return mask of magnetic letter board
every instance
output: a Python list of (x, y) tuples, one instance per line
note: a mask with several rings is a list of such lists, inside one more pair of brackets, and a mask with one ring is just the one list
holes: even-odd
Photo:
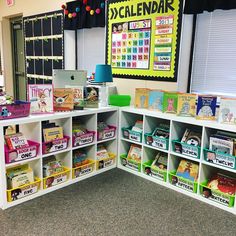
[(127, 78), (151, 80), (176, 82), (177, 78), (180, 40), (182, 16), (183, 0), (135, 0), (129, 1), (113, 0), (108, 2), (107, 13), (108, 17), (107, 24), (107, 46), (106, 57), (107, 63), (111, 65), (114, 76), (120, 78)]

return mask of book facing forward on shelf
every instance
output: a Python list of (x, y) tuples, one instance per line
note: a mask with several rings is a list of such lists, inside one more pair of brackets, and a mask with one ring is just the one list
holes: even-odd
[(236, 99), (232, 98), (221, 98), (220, 102), (219, 119), (219, 123), (232, 124), (236, 125)]
[(217, 96), (203, 95), (199, 95), (198, 97), (196, 113), (196, 117), (197, 119), (210, 120), (215, 120), (216, 118), (216, 112)]
[(148, 108), (149, 96), (150, 89), (144, 88), (136, 88), (135, 91), (135, 107), (138, 108)]
[(182, 116), (187, 116), (194, 117), (196, 113), (196, 98), (197, 98), (195, 94), (189, 94), (185, 93), (187, 94), (179, 94), (178, 96), (178, 100), (177, 115)]
[(149, 92), (148, 109), (153, 110), (154, 110), (162, 112), (163, 108), (163, 101), (164, 91), (160, 90), (150, 90)]
[(72, 111), (74, 107), (74, 92), (72, 88), (55, 88), (54, 91), (54, 96), (53, 94), (54, 102), (54, 111)]
[(175, 114), (177, 113), (178, 97), (178, 93), (176, 92), (164, 92), (163, 103), (163, 112), (166, 113), (170, 113)]

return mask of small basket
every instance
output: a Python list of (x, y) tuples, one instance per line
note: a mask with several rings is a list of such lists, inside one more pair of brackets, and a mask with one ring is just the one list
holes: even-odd
[(197, 193), (198, 183), (196, 181), (192, 181), (176, 175), (176, 170), (172, 171), (170, 171), (169, 174), (169, 182), (173, 185), (185, 190), (189, 192), (196, 193)]
[(96, 132), (92, 131), (87, 131), (87, 133), (75, 136), (73, 136), (73, 147), (81, 146), (89, 144), (94, 142), (94, 139)]
[(127, 158), (127, 154), (122, 154), (120, 155), (121, 163), (122, 165), (128, 168), (136, 171), (141, 172), (141, 159), (140, 162), (138, 162), (134, 160), (129, 159)]
[(200, 183), (200, 192), (203, 197), (207, 198), (212, 201), (217, 202), (221, 204), (229, 207), (233, 207), (234, 206), (235, 196), (236, 195), (232, 195), (224, 193), (223, 193), (217, 190), (212, 190), (211, 188), (207, 187), (208, 180), (203, 181), (205, 182)]
[(116, 126), (110, 125), (108, 125), (108, 129), (104, 129), (103, 131), (98, 131), (97, 134), (97, 140), (100, 141), (108, 139), (114, 138), (116, 134)]
[(153, 136), (152, 133), (148, 133), (144, 134), (145, 139), (145, 143), (148, 145), (161, 149), (166, 150), (168, 150), (169, 146), (169, 139), (164, 138), (157, 136)]
[(186, 156), (192, 157), (193, 158), (200, 159), (200, 153), (201, 147), (197, 146), (190, 145), (179, 141), (177, 140), (172, 140), (172, 147), (174, 152), (182, 154)]
[(111, 152), (108, 153), (109, 157), (107, 158), (101, 159), (96, 161), (96, 169), (98, 170), (103, 169), (107, 167), (111, 166), (115, 164), (116, 156), (114, 153), (109, 153)]
[(157, 167), (155, 168), (151, 166), (151, 165), (153, 161), (154, 160), (150, 160), (144, 163), (143, 164), (143, 169), (144, 173), (152, 177), (165, 182), (167, 181), (167, 171), (165, 170), (163, 170)]
[(122, 128), (122, 133), (124, 138), (137, 142), (141, 143), (142, 141), (142, 132), (133, 131), (132, 132), (131, 127), (127, 128)]
[(35, 181), (31, 183), (24, 185), (21, 186), (17, 188), (7, 190), (7, 201), (10, 202), (26, 197), (33, 194), (37, 193), (40, 188), (40, 186), (41, 180), (39, 178), (35, 177)]
[(70, 171), (70, 169), (66, 167), (64, 167), (64, 171), (59, 173), (57, 173), (53, 175), (43, 178), (43, 188), (46, 189), (57, 185), (65, 182), (69, 179)]
[(75, 168), (72, 168), (72, 177), (73, 179), (76, 178), (80, 177), (93, 172), (95, 168), (95, 161), (93, 160), (89, 160), (89, 163), (80, 166)]
[(29, 147), (22, 148), (11, 150), (10, 151), (8, 147), (6, 144), (4, 145), (5, 151), (5, 161), (7, 164), (15, 162), (17, 162), (28, 159), (35, 158), (38, 154), (40, 144), (36, 142), (29, 140), (28, 141)]
[(230, 169), (236, 169), (236, 157), (232, 155), (222, 153), (213, 151), (208, 149), (204, 148), (204, 160), (208, 162), (212, 163), (218, 166), (222, 166), (227, 168)]
[(30, 102), (20, 101), (16, 100), (18, 101), (13, 102), (15, 103), (13, 104), (0, 105), (0, 120), (13, 119), (15, 118), (26, 117), (30, 115)]
[(58, 139), (51, 141), (47, 142), (43, 142), (42, 147), (42, 153), (45, 154), (51, 153), (63, 150), (68, 148), (68, 145), (70, 137), (65, 135), (63, 139)]

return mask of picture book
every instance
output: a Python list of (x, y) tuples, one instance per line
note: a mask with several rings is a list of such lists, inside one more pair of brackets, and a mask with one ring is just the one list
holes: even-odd
[(107, 150), (103, 145), (99, 145), (97, 149), (97, 160), (100, 160), (104, 159), (109, 158), (109, 155)]
[(25, 136), (21, 133), (15, 133), (17, 134), (9, 135), (5, 135), (5, 141), (7, 145), (10, 150), (16, 150), (14, 149), (24, 148), (29, 146), (28, 142)]
[(133, 160), (137, 162), (141, 162), (141, 147), (137, 145), (133, 144), (131, 144), (127, 157), (127, 159)]
[(182, 116), (190, 116), (194, 117), (196, 114), (196, 95), (192, 94), (180, 94), (179, 93), (178, 98), (177, 115)]
[(236, 179), (222, 174), (221, 173), (217, 173), (217, 174), (213, 176), (210, 180), (207, 185), (207, 187), (211, 188), (213, 190), (217, 190), (223, 193), (233, 195), (236, 193)]
[(55, 88), (54, 90), (53, 101), (54, 107), (54, 111), (72, 111), (74, 107), (74, 94), (73, 89), (69, 88)]
[(149, 95), (148, 105), (148, 109), (153, 110), (159, 111), (162, 112), (163, 108), (162, 106), (163, 102), (163, 100), (164, 92), (161, 90), (150, 90)]
[(84, 107), (89, 108), (98, 108), (99, 106), (99, 89), (98, 87), (94, 87), (88, 86), (89, 87), (84, 87)]
[(136, 124), (132, 127), (132, 131), (140, 132), (141, 133), (143, 129), (143, 121), (142, 120), (138, 120), (134, 123)]
[(198, 175), (199, 165), (193, 162), (182, 159), (179, 164), (176, 174), (177, 176), (182, 177), (191, 181), (197, 181), (198, 177)]
[(197, 119), (214, 120), (216, 119), (216, 110), (217, 96), (203, 95), (199, 95), (198, 98), (197, 104), (196, 117)]
[(187, 143), (187, 144), (195, 146), (200, 146), (201, 144), (201, 133), (194, 130), (191, 130), (187, 128), (185, 131), (185, 132), (181, 140), (181, 142)]
[(236, 99), (230, 98), (221, 98), (220, 102), (219, 119), (219, 123), (234, 124), (235, 126), (236, 122)]
[(175, 114), (177, 113), (178, 97), (178, 93), (176, 92), (164, 92), (163, 103), (163, 112), (166, 113), (170, 113)]
[(167, 162), (168, 158), (167, 154), (166, 154), (159, 152), (156, 156), (153, 162), (152, 163), (152, 168), (158, 168), (164, 170), (168, 169), (167, 168)]
[(84, 87), (82, 86), (71, 86), (67, 85), (66, 88), (71, 88), (73, 89), (74, 101), (74, 108), (75, 110), (80, 107), (83, 108), (84, 106)]
[(52, 84), (29, 84), (28, 87), (28, 101), (31, 102), (31, 106), (30, 108), (31, 114), (51, 113), (53, 113), (53, 88)]
[(234, 151), (234, 140), (231, 138), (227, 138), (223, 136), (214, 135), (210, 137), (210, 140), (209, 149), (213, 151), (222, 153), (226, 154), (233, 155)]
[(62, 139), (63, 137), (63, 128), (61, 127), (52, 127), (54, 128), (49, 128), (43, 129), (44, 140), (45, 142), (49, 142), (57, 139)]
[(138, 108), (148, 108), (149, 100), (149, 95), (150, 89), (144, 88), (136, 88), (135, 91), (135, 107)]

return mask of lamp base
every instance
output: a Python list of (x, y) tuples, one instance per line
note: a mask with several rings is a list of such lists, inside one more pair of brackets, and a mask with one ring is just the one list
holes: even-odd
[(108, 105), (108, 88), (105, 83), (99, 88), (99, 107), (107, 107)]

